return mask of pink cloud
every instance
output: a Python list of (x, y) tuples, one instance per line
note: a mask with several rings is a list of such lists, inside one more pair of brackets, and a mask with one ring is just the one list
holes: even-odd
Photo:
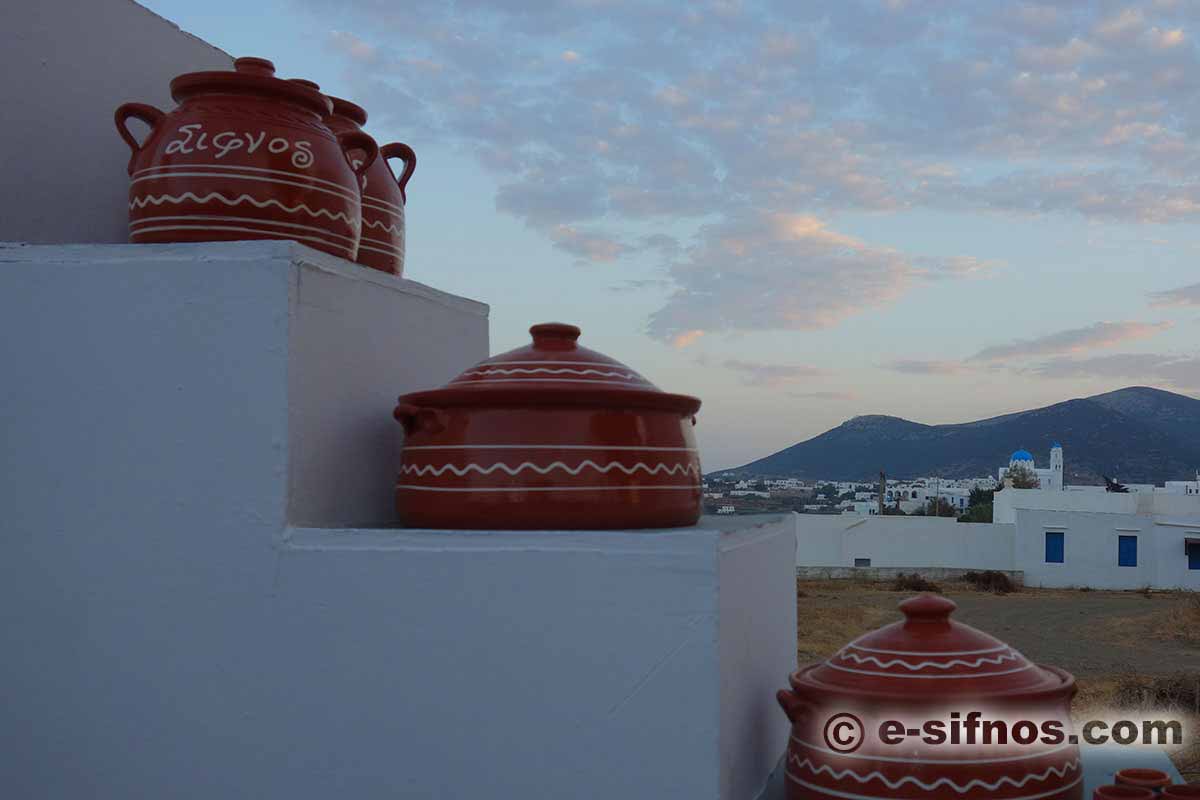
[(1137, 322), (1099, 322), (1089, 326), (1061, 331), (1039, 337), (1017, 340), (1004, 344), (989, 346), (975, 354), (974, 359), (985, 361), (1006, 361), (1022, 358), (1082, 352), (1088, 350), (1110, 347), (1119, 344), (1151, 337), (1172, 327), (1170, 322), (1147, 323)]

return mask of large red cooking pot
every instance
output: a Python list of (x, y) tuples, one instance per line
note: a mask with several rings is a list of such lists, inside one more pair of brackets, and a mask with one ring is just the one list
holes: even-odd
[(532, 326), (532, 344), (488, 359), (462, 373), (443, 388), (401, 396), (394, 412), (406, 435), (395, 498), (400, 519), (409, 527), (489, 529), (607, 529), (687, 526), (697, 522), (701, 509), (701, 471), (693, 430), (700, 401), (694, 397), (665, 393), (622, 363), (576, 344), (581, 331), (573, 325), (550, 323)]
[[(364, 174), (366, 179), (362, 194), (362, 233), (357, 258), (358, 263), (385, 272), (397, 275), (403, 275), (405, 251), (405, 221), (406, 187), (416, 168), (416, 156), (411, 147), (405, 143), (395, 142), (379, 146), (379, 156)], [(367, 119), (367, 113), (362, 107), (341, 98), (330, 97), (333, 112), (325, 121), (335, 134), (360, 132)], [(392, 158), (400, 160), (404, 167), (398, 179), (387, 161)]]
[(899, 605), (906, 618), (851, 642), (827, 660), (803, 668), (790, 676), (791, 689), (778, 692), (778, 700), (792, 724), (786, 767), (789, 800), (899, 798), (910, 800), (1080, 800), (1083, 786), (1078, 746), (1071, 741), (1070, 702), (1076, 690), (1074, 678), (1062, 669), (1035, 665), (1014, 649), (983, 632), (949, 619), (956, 606), (948, 599), (926, 593)]
[[(332, 132), (323, 120), (331, 112), (331, 101), (313, 84), (277, 79), (271, 62), (260, 58), (238, 58), (234, 70), (186, 73), (170, 81), (171, 94), (180, 105), (168, 113), (140, 103), (125, 103), (114, 112), (118, 133), (130, 147), (129, 240), (135, 243), (196, 242), (259, 239), (292, 239), (352, 261), (358, 254), (361, 231), (361, 180), (376, 160), (378, 149), (373, 139), (361, 131)], [(131, 117), (150, 125), (151, 131), (140, 144), (126, 126)], [(364, 154), (357, 165), (350, 164), (349, 150)]]

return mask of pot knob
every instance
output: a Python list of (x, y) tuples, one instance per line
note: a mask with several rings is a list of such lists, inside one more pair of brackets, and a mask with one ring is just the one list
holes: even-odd
[(948, 622), (950, 615), (956, 610), (957, 606), (953, 601), (938, 595), (925, 593), (904, 601), (898, 606), (906, 618), (906, 625), (915, 623)]
[(275, 73), (275, 67), (272, 61), (263, 58), (253, 57), (241, 57), (234, 60), (234, 67), (237, 72), (250, 75), (259, 75), (269, 77), (273, 77)]
[(581, 333), (580, 328), (569, 324), (553, 322), (532, 325), (529, 330), (535, 348), (553, 350), (567, 350), (575, 348), (575, 344)]

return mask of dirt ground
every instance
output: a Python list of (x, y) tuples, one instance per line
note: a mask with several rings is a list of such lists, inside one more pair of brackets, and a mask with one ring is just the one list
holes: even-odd
[[(1065, 668), (1081, 679), (1130, 671), (1142, 674), (1161, 674), (1182, 671), (1200, 671), (1200, 612), (1189, 618), (1196, 598), (1185, 593), (1167, 592), (1145, 595), (1135, 592), (1027, 590), (1002, 596), (978, 591), (966, 586), (945, 585), (942, 592), (960, 606), (953, 618), (986, 631), (1015, 647), (1032, 660)], [(798, 597), (799, 658), (802, 662), (826, 656), (853, 637), (902, 617), (895, 606), (909, 594), (885, 590), (886, 585), (868, 586), (832, 581), (798, 583), (798, 587), (805, 596)]]
[[(959, 606), (953, 618), (981, 629), (1014, 646), (1033, 661), (1067, 669), (1077, 677), (1081, 689), (1075, 704), (1076, 712), (1113, 707), (1144, 687), (1172, 680), (1197, 687), (1186, 692), (1183, 711), (1200, 723), (1200, 594), (1182, 592), (1120, 592), (1028, 589), (1005, 595), (982, 592), (968, 585), (946, 584), (939, 588)], [(891, 591), (888, 584), (863, 584), (846, 581), (799, 581), (797, 585), (798, 661), (801, 665), (826, 657), (857, 636), (902, 617), (896, 604), (915, 593)], [(1200, 740), (1172, 756), (1187, 779), (1200, 781), (1200, 744)], [(1200, 724), (1191, 725), (1192, 732), (1200, 730)]]

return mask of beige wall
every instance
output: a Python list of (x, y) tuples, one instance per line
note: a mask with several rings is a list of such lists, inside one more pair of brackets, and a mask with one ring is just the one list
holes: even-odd
[[(3, 146), (0, 150), (0, 240), (38, 243), (126, 242), (129, 147), (117, 136), (113, 121), (114, 108), (126, 101), (144, 102), (169, 111), (173, 106), (167, 86), (171, 78), (186, 71), (231, 68), (231, 57), (129, 0), (39, 0), (25, 3), (5, 3), (4, 23), (0, 28), (0, 98), (4, 107)], [(130, 126), (138, 135), (140, 122)]]

